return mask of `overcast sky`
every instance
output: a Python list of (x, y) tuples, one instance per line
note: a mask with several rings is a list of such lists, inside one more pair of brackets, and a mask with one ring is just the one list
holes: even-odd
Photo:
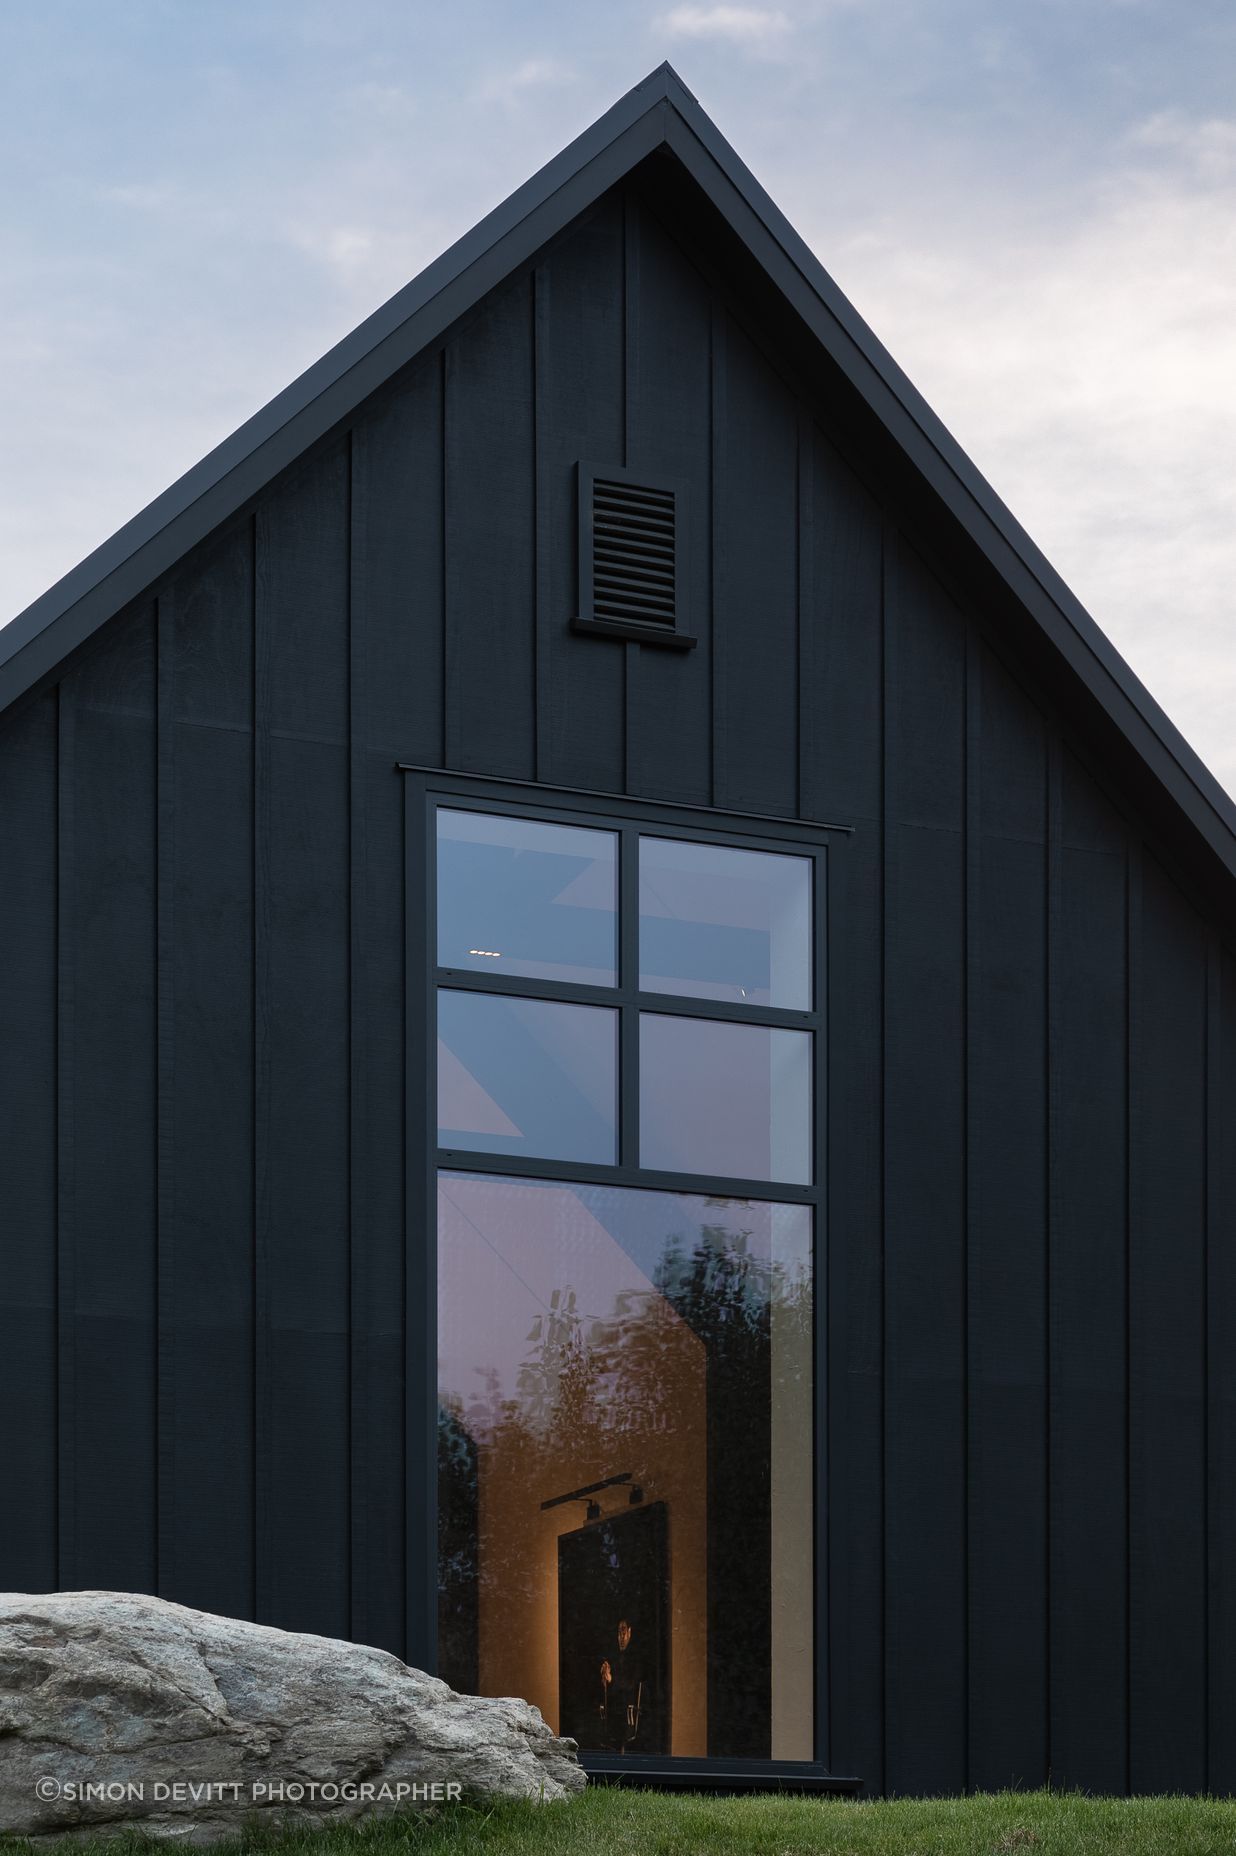
[(771, 5), (473, 0), (400, 5), (384, 0), (0, 0), (0, 623), (20, 610), (404, 282), (664, 57), (670, 60), (890, 350), (1230, 792), (1236, 783), (1236, 4), (1218, 0), (788, 0)]

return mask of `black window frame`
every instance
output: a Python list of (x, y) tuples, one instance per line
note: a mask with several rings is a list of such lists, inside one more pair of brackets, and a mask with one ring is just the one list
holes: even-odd
[[(813, 1375), (813, 1761), (646, 1758), (650, 1783), (687, 1783), (692, 1773), (740, 1788), (766, 1779), (808, 1789), (851, 1791), (855, 1782), (833, 1776), (826, 1765), (830, 1738), (827, 1639), (826, 1389), (828, 998), (827, 936), (828, 828), (494, 779), (405, 768), (406, 1116), (406, 1220), (408, 1373), (408, 1591), (410, 1660), (421, 1645), (420, 1667), (437, 1669), (437, 1180), (443, 1170), (806, 1205), (812, 1213)], [(619, 1158), (615, 1166), (437, 1147), (436, 1001), (439, 986), (619, 1009)], [(618, 984), (591, 985), (437, 967), (437, 808), (443, 807), (618, 833)], [(639, 1099), (638, 1032), (641, 1011), (810, 1031), (812, 1036), (811, 1181), (805, 1185), (638, 1166)], [(638, 985), (639, 840), (642, 835), (805, 857), (811, 861), (811, 1009), (803, 1011), (662, 992), (642, 993)], [(600, 1776), (608, 1771), (605, 1758), (588, 1754), (582, 1763)], [(623, 1766), (634, 1777), (634, 1755)]]

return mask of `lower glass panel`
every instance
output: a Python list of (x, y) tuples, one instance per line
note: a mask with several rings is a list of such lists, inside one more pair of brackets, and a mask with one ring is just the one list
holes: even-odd
[(812, 1214), (805, 1206), (461, 1173), (439, 1178), (439, 1673), (460, 1690), (525, 1697), (584, 1748), (683, 1756), (813, 1758)]

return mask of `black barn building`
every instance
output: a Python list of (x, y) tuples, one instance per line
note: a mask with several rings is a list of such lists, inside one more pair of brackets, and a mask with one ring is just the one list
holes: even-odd
[(1236, 1788), (1236, 810), (969, 463), (670, 70), (664, 67), (0, 636), (0, 1583), (13, 1589), (120, 1588), (385, 1647), (481, 1692), (526, 1694), (598, 1759), (811, 1763), (879, 1794), (1056, 1783), (1112, 1793)]

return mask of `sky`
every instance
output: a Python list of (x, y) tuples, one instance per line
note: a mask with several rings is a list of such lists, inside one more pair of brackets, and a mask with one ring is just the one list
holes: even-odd
[(1236, 5), (1216, 0), (782, 0), (782, 4), (457, 0), (431, 6), (391, 0), (0, 0), (0, 623), (6, 622), (265, 402), (662, 60), (667, 57), (893, 355), (1229, 792), (1236, 792)]

